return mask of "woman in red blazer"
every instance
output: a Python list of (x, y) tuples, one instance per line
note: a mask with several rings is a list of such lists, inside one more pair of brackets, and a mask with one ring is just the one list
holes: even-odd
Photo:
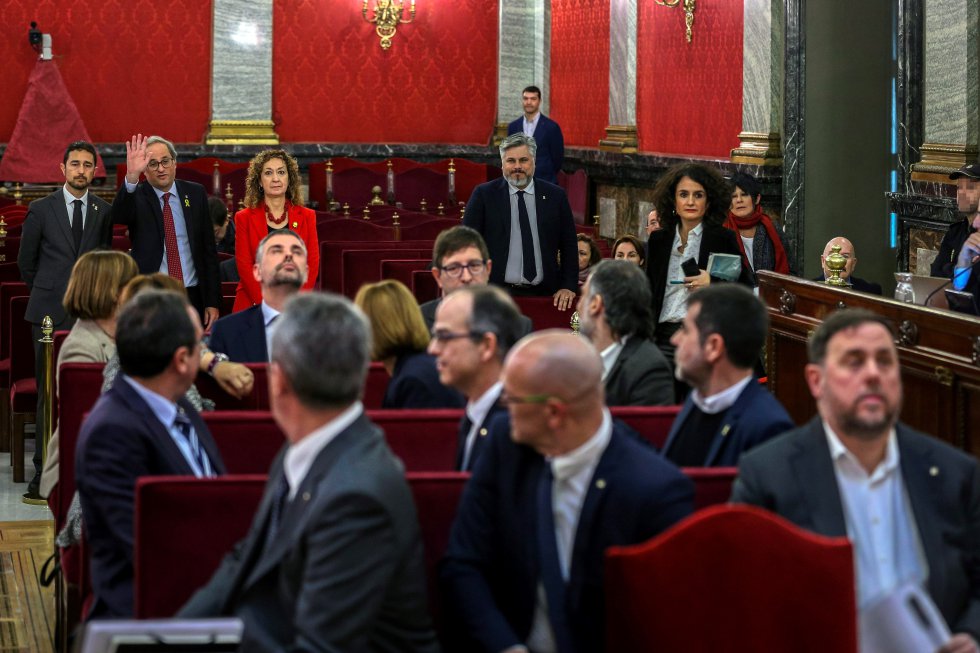
[(296, 160), (284, 150), (264, 150), (250, 161), (246, 182), (245, 207), (235, 215), (236, 240), (235, 255), (240, 280), (237, 290), (233, 311), (238, 312), (262, 302), (262, 292), (259, 282), (254, 279), (253, 270), (257, 246), (266, 235), (275, 230), (290, 229), (298, 233), (306, 244), (309, 272), (303, 290), (313, 289), (319, 271), (319, 245), (316, 228), (316, 217), (314, 211), (303, 206), (300, 186), (301, 178)]

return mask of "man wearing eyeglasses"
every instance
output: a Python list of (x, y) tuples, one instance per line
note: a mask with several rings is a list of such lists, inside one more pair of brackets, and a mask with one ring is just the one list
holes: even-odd
[(847, 238), (839, 236), (831, 239), (827, 244), (821, 258), (821, 265), (823, 269), (823, 274), (815, 280), (823, 281), (830, 276), (830, 271), (826, 264), (826, 259), (831, 253), (831, 248), (836, 245), (840, 245), (840, 252), (847, 260), (845, 268), (841, 273), (841, 278), (845, 280), (853, 290), (879, 295), (882, 295), (882, 288), (880, 284), (864, 280), (853, 275), (857, 260), (853, 244)]
[[(162, 272), (181, 281), (186, 288), (190, 302), (197, 309), (206, 330), (218, 318), (221, 295), (218, 261), (205, 188), (199, 184), (176, 179), (176, 151), (172, 143), (158, 136), (145, 137), (138, 133), (126, 142), (127, 166), (125, 182), (118, 192), (112, 206), (113, 223), (127, 225), (132, 246), (131, 253), (142, 273)], [(140, 181), (140, 175), (145, 175), (145, 181)]]
[(534, 176), (537, 145), (535, 139), (522, 133), (515, 133), (504, 139), (499, 146), (502, 169), (502, 177), (476, 187), (467, 203), (463, 223), (481, 234), (496, 265), (489, 273), (489, 282), (504, 287), (513, 296), (552, 296), (554, 306), (563, 311), (572, 308), (578, 287), (577, 241), (574, 221), (568, 199), (563, 188)]
[(473, 287), (462, 287), (445, 299), (438, 308), (428, 352), (435, 357), (440, 382), (461, 392), (468, 400), (459, 428), (456, 467), (459, 471), (472, 471), (489, 435), (491, 422), (499, 415), (504, 417), (507, 409), (499, 401), (502, 386), (500, 378), (504, 357), (522, 335), (518, 328), (519, 309), (510, 297), (499, 288), (485, 286)]
[(603, 557), (607, 547), (645, 542), (692, 512), (693, 484), (677, 468), (614, 425), (604, 402), (599, 355), (586, 340), (566, 332), (546, 331), (525, 338), (512, 349), (504, 364), (502, 402), (508, 406), (511, 429), (493, 430), (475, 468), (457, 512), (441, 574), (445, 603), (452, 612), (444, 623), (457, 623), (461, 640), (453, 650), (524, 652), (603, 651), (604, 643)]
[[(419, 305), (427, 327), (430, 331), (434, 325), (437, 309), (444, 298), (459, 288), (482, 286), (487, 285), (492, 265), (486, 245), (481, 235), (474, 229), (460, 225), (441, 232), (434, 243), (431, 272), (442, 292), (442, 296)], [(519, 313), (520, 337), (530, 333), (533, 327), (531, 319)]]

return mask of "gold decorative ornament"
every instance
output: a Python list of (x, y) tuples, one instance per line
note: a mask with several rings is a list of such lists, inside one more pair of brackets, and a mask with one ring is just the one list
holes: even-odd
[(362, 214), (364, 220), (370, 220), (370, 211), (369, 207), (365, 206), (363, 209)]
[(445, 215), (444, 209), (444, 205), (440, 202), (437, 207), (437, 213), (440, 217)]
[(918, 330), (917, 325), (910, 320), (904, 320), (899, 324), (897, 342), (900, 346), (909, 347), (913, 347), (917, 345), (918, 341)]
[(571, 316), (570, 321), (570, 326), (571, 330), (575, 333), (579, 333), (580, 329), (580, 317), (578, 311), (574, 311)]
[(420, 202), (420, 212), (422, 213), (426, 213), (427, 211), (427, 202), (425, 198), (422, 198)]
[(944, 366), (935, 366), (934, 371), (934, 377), (940, 384), (946, 387), (953, 387), (954, 376), (952, 371), (948, 368)]
[(828, 278), (826, 278), (825, 283), (834, 287), (845, 288), (849, 286), (846, 280), (840, 276), (845, 269), (847, 264), (847, 258), (840, 254), (841, 248), (840, 244), (831, 246), (831, 254), (826, 257), (826, 261), (827, 267), (830, 273)]
[(328, 159), (325, 165), (326, 195), (328, 203), (332, 203), (334, 199), (333, 182), (333, 172), (332, 159)]
[(350, 206), (346, 201), (343, 205), (343, 214), (346, 218), (350, 216)]
[[(688, 43), (692, 42), (695, 5), (696, 0), (683, 0), (683, 8), (685, 13), (686, 39)], [(681, 4), (681, 0), (654, 0), (658, 4), (667, 7), (675, 7)]]
[(456, 202), (456, 192), (455, 188), (456, 170), (454, 161), (451, 157), (448, 167), (448, 175), (447, 179), (448, 187), (448, 199), (450, 203)]
[(404, 6), (404, 0), (376, 0), (373, 9), (373, 17), (368, 19), (368, 8), (369, 0), (363, 0), (362, 15), (367, 23), (375, 24), (375, 32), (379, 36), (381, 48), (386, 51), (391, 48), (391, 41), (396, 32), (397, 25), (411, 23), (415, 17), (415, 0), (410, 0), (409, 16), (407, 20), (403, 18)]
[(795, 295), (784, 288), (779, 298), (779, 309), (781, 314), (785, 315), (789, 315), (794, 313), (796, 309), (796, 303), (797, 299)]
[(372, 187), (372, 198), (369, 203), (372, 206), (382, 206), (386, 203), (380, 198), (381, 191), (381, 187), (376, 185)]

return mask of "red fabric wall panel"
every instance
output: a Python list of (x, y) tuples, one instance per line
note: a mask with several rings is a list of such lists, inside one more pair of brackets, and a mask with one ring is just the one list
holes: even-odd
[(726, 2), (698, 3), (695, 14), (693, 41), (689, 44), (685, 38), (684, 15), (682, 7), (668, 8), (651, 2), (640, 2), (638, 24), (637, 118), (640, 150), (670, 154), (727, 158), (732, 148), (737, 146), (742, 121), (743, 5), (742, 0), (731, 0)]
[(498, 5), (495, 0), (418, 0), (415, 22), (399, 26), (389, 51), (382, 51), (373, 27), (363, 20), (358, 2), (324, 2), (320, 0), (296, 0), (274, 4), (274, 110), (278, 120), (277, 130), (282, 140), (296, 142), (434, 142), (487, 144), (495, 118)]
[(4, 98), (0, 105), (0, 142), (9, 142), (36, 56), (28, 47), (27, 32), (31, 20), (37, 20), (40, 31), (52, 34), (55, 57), (67, 87), (92, 138), (96, 142), (121, 142), (134, 132), (157, 133), (177, 142), (199, 142), (206, 130), (210, 111), (211, 3), (198, 0), (171, 0), (165, 4), (133, 3), (122, 0), (78, 0), (68, 3), (45, 0), (3, 0), (0, 27), (0, 61), (4, 62)]
[(551, 63), (551, 86), (550, 115), (561, 125), (566, 146), (597, 147), (599, 140), (604, 137), (608, 119), (609, 59), (609, 0), (552, 0)]

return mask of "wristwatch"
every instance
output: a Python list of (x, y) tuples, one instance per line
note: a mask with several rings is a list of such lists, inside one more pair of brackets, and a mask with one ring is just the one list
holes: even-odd
[(207, 374), (213, 376), (214, 370), (218, 363), (223, 362), (230, 361), (229, 356), (223, 353), (214, 352), (214, 355), (207, 369)]

